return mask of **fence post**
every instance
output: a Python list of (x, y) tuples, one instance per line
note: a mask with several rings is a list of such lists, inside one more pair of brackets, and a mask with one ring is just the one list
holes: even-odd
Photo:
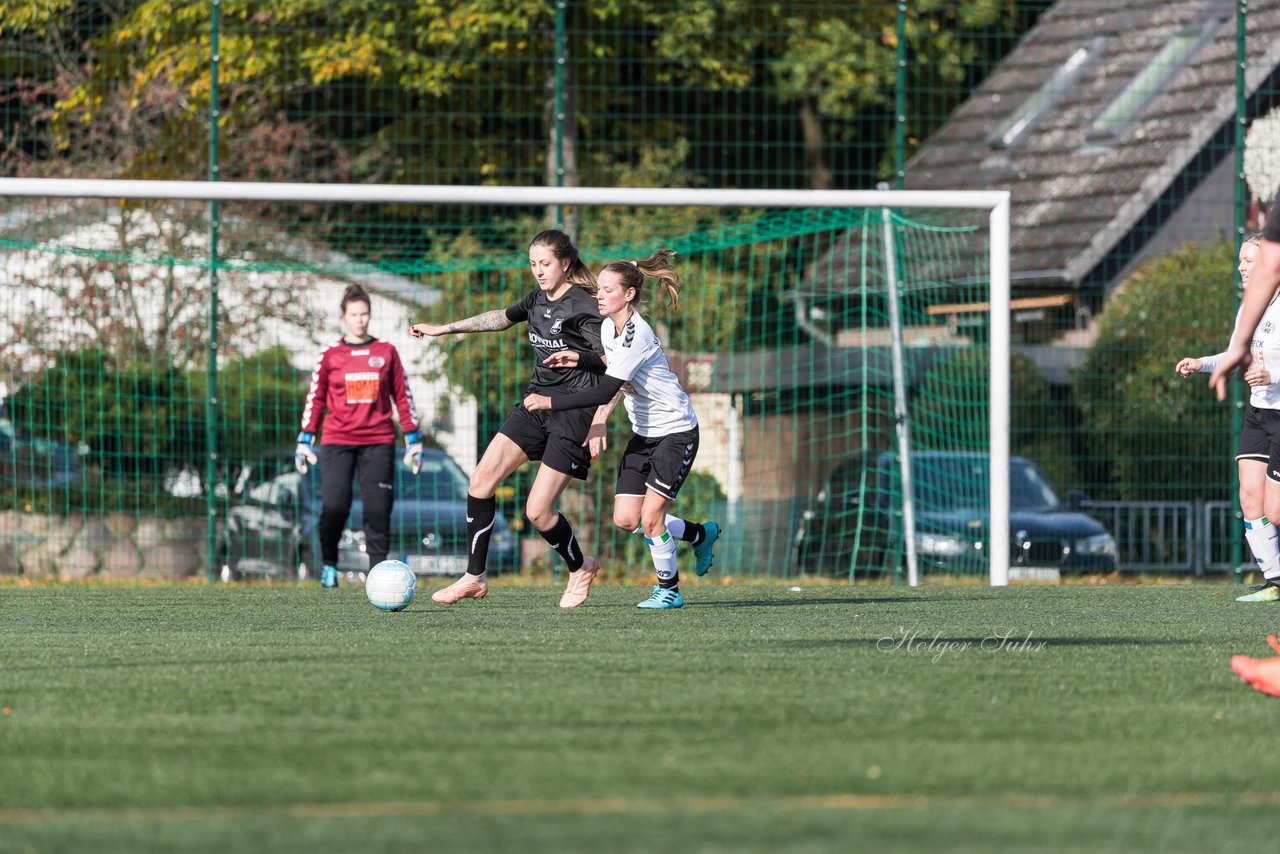
[(894, 141), (895, 185), (896, 189), (903, 189), (905, 180), (905, 146), (906, 62), (906, 2), (899, 2), (897, 8), (896, 25), (895, 127)]
[[(207, 360), (206, 436), (208, 451), (206, 467), (207, 501), (207, 574), (210, 584), (218, 580), (217, 553), (217, 500), (216, 491), (217, 469), (217, 339), (218, 291), (219, 213), (217, 199), (210, 201), (210, 250), (209, 345)], [(218, 181), (219, 161), (219, 70), (220, 0), (212, 0), (211, 17), (209, 182)]]
[[(560, 0), (556, 3), (554, 24), (555, 32), (554, 101), (555, 173), (555, 186), (563, 188), (565, 173), (565, 130), (566, 116), (565, 112), (566, 34), (566, 12), (567, 0)], [(555, 210), (555, 226), (559, 229), (565, 229), (564, 205), (556, 205)]]
[[(1248, 202), (1244, 170), (1245, 127), (1246, 123), (1247, 13), (1247, 0), (1239, 0), (1236, 13), (1236, 60), (1235, 76), (1236, 116), (1234, 142), (1235, 190), (1234, 218), (1235, 234), (1235, 247), (1238, 254), (1244, 239), (1245, 221), (1245, 208)], [(1231, 420), (1232, 436), (1238, 436), (1242, 428), (1242, 403), (1239, 384), (1232, 382), (1234, 392)], [(1239, 554), (1243, 535), (1241, 526), (1233, 526), (1230, 535), (1232, 554)], [(1239, 484), (1237, 467), (1232, 467), (1232, 491), (1238, 492)], [(1234, 583), (1243, 583), (1243, 578), (1237, 567), (1233, 574)], [(1237, 300), (1243, 290), (1237, 270)]]

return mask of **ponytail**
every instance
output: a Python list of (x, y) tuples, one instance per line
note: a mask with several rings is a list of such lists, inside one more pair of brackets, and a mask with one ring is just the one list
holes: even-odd
[(618, 275), (624, 288), (632, 288), (636, 290), (636, 299), (637, 309), (643, 302), (643, 285), (645, 280), (651, 278), (660, 280), (658, 286), (666, 295), (669, 308), (674, 311), (679, 308), (679, 296), (683, 281), (671, 266), (670, 261), (676, 254), (672, 249), (659, 249), (642, 261), (629, 260), (613, 262), (605, 266), (600, 272), (610, 271)]

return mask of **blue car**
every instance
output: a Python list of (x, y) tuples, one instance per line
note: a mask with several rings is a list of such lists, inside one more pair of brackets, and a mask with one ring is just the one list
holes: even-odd
[[(231, 489), (232, 501), (220, 550), (222, 579), (228, 581), (247, 577), (316, 579), (321, 567), (318, 527), (321, 505), (319, 466), (311, 466), (306, 476), (297, 473), (291, 451), (244, 467)], [(391, 521), (389, 557), (404, 560), (420, 576), (456, 576), (465, 572), (467, 561), (466, 507), (468, 477), (442, 449), (426, 448), (418, 475), (401, 464), (397, 465), (394, 504)], [(353, 506), (339, 544), (338, 572), (348, 580), (359, 580), (369, 567), (362, 527), (362, 507), (358, 482), (353, 485)], [(518, 569), (518, 544), (509, 524), (500, 514), (495, 521), (488, 560), (490, 574)]]

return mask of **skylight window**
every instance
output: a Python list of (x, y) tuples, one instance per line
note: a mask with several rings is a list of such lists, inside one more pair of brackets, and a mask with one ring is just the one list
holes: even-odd
[(1085, 134), (1090, 143), (1106, 143), (1115, 141), (1135, 122), (1140, 119), (1151, 104), (1177, 75), (1213, 37), (1224, 20), (1216, 14), (1210, 14), (1176, 34), (1156, 55), (1095, 118)]
[(1071, 54), (1038, 89), (1019, 106), (986, 140), (992, 148), (1009, 149), (1018, 144), (1030, 128), (1046, 114), (1070, 89), (1087, 68), (1091, 66), (1101, 54), (1108, 39), (1099, 35)]

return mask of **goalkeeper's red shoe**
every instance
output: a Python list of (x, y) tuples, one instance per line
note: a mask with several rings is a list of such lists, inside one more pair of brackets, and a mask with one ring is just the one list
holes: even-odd
[[(1231, 665), (1233, 670), (1244, 681), (1260, 692), (1275, 696), (1280, 696), (1280, 658), (1260, 659), (1242, 655), (1232, 656)], [(1275, 635), (1268, 635), (1267, 642), (1276, 652), (1280, 654), (1280, 644)]]

